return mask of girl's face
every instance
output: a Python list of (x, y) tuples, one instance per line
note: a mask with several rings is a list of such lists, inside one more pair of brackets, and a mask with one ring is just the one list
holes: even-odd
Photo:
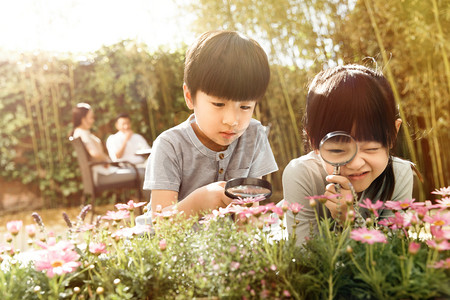
[(82, 118), (82, 120), (81, 124), (84, 129), (91, 129), (93, 125), (95, 120), (93, 110), (89, 110), (84, 118)]
[[(378, 142), (372, 141), (366, 141), (362, 142), (357, 142), (358, 152), (352, 161), (340, 168), (340, 175), (344, 176), (351, 182), (357, 193), (361, 192), (367, 189), (376, 178), (381, 175), (387, 166), (389, 158), (388, 149)], [(333, 174), (334, 167), (330, 164), (322, 160), (324, 167), (329, 175)]]

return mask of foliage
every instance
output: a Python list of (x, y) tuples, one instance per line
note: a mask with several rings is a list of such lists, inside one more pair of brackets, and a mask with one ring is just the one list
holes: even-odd
[[(267, 51), (271, 64), (271, 80), (265, 99), (256, 107), (256, 116), (264, 125), (272, 124), (270, 140), (280, 171), (270, 177), (276, 192), (281, 192), (281, 173), (290, 160), (303, 154), (306, 147), (302, 134), (302, 119), (308, 82), (318, 71), (329, 66), (346, 63), (366, 64), (381, 69), (392, 80), (404, 121), (395, 153), (414, 161), (427, 180), (415, 196), (421, 200), (436, 186), (446, 186), (450, 177), (450, 160), (445, 150), (450, 146), (449, 117), (450, 70), (448, 54), (450, 50), (450, 13), (448, 1), (440, 0), (421, 1), (417, 0), (389, 1), (308, 0), (220, 1), (201, 0), (193, 4), (180, 1), (180, 5), (198, 16), (192, 27), (198, 33), (213, 29), (225, 29), (238, 30), (256, 39)], [(0, 63), (0, 178), (7, 180), (17, 180), (39, 187), (49, 207), (59, 203), (66, 204), (81, 191), (80, 179), (73, 154), (67, 140), (71, 130), (71, 109), (79, 100), (93, 104), (97, 118), (95, 132), (103, 141), (114, 131), (112, 121), (119, 111), (125, 110), (132, 115), (133, 128), (151, 142), (164, 130), (185, 120), (189, 113), (184, 103), (182, 91), (184, 48), (172, 52), (162, 49), (150, 54), (146, 45), (127, 40), (98, 50), (84, 57), (58, 56), (42, 53), (25, 54)]]
[(33, 224), (25, 226), (34, 248), (22, 253), (15, 249), (15, 241), (23, 226), (22, 221), (8, 221), (9, 245), (1, 245), (0, 294), (6, 299), (191, 299), (195, 297), (215, 297), (233, 299), (289, 298), (300, 299), (432, 299), (450, 296), (448, 282), (450, 274), (449, 202), (450, 186), (435, 192), (443, 197), (435, 205), (419, 203), (410, 200), (386, 203), (386, 207), (394, 210), (395, 216), (378, 222), (375, 214), (364, 222), (366, 227), (355, 228), (353, 219), (349, 216), (340, 230), (330, 231), (334, 225), (331, 219), (321, 219), (319, 235), (311, 237), (303, 246), (295, 246), (295, 236), (287, 238), (283, 229), (273, 225), (279, 215), (281, 219), (289, 208), (295, 215), (301, 207), (293, 205), (276, 206), (272, 204), (250, 207), (232, 204), (208, 214), (198, 223), (194, 218), (187, 219), (176, 211), (155, 212), (152, 228), (148, 225), (134, 226), (134, 209), (145, 204), (131, 201), (126, 204), (116, 204), (117, 211), (111, 211), (93, 224), (83, 222), (90, 207), (85, 207), (74, 222), (64, 215), (68, 227), (67, 235), (55, 238), (48, 234), (38, 214), (33, 215), (41, 231), (38, 235)]

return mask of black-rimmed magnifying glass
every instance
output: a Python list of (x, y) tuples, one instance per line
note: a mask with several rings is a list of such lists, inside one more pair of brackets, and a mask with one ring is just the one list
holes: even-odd
[(235, 178), (228, 181), (225, 186), (225, 195), (233, 199), (263, 196), (266, 200), (270, 197), (272, 193), (272, 188), (271, 183), (265, 180), (257, 178)]
[[(341, 131), (336, 131), (328, 133), (321, 141), (319, 147), (320, 155), (324, 161), (330, 164), (334, 167), (333, 175), (339, 175), (341, 166), (345, 165), (353, 160), (357, 153), (357, 145), (356, 141), (352, 136), (345, 132)], [(335, 184), (337, 194), (340, 193), (340, 186), (337, 184)]]

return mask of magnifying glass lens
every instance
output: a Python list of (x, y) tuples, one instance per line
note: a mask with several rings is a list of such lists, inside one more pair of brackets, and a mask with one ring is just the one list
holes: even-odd
[(272, 192), (268, 189), (263, 187), (252, 185), (238, 185), (240, 186), (233, 187), (228, 189), (228, 192), (233, 194), (241, 198), (253, 197), (262, 195), (266, 195)]
[(254, 178), (235, 178), (228, 181), (225, 186), (225, 194), (229, 197), (234, 199), (241, 198), (255, 197), (264, 196), (266, 200), (271, 196), (272, 192), (271, 184), (267, 181), (262, 179)]
[(357, 150), (357, 146), (356, 142), (353, 137), (343, 132), (333, 132), (325, 136), (322, 140), (320, 146), (320, 154), (323, 160), (335, 166), (340, 166), (346, 164), (352, 160), (356, 154)]

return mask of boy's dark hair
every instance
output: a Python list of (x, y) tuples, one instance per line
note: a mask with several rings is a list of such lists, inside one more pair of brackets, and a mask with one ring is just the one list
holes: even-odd
[[(360, 65), (347, 65), (334, 67), (321, 72), (315, 76), (314, 80), (311, 82), (306, 101), (306, 111), (304, 119), (304, 127), (310, 142), (310, 146), (314, 149), (319, 149), (320, 140), (328, 133), (332, 131), (345, 131), (353, 134), (357, 141), (377, 141), (389, 150), (394, 146), (397, 135), (397, 130), (394, 123), (398, 117), (398, 112), (391, 87), (382, 73)], [(372, 183), (368, 190), (367, 195), (372, 201), (384, 183), (385, 187), (380, 199), (385, 200), (391, 197), (395, 182), (392, 166), (392, 162), (390, 158), (388, 165), (384, 172)]]
[(184, 74), (184, 81), (188, 88), (194, 100), (198, 91), (202, 91), (208, 95), (224, 99), (237, 101), (250, 100), (260, 100), (264, 95), (268, 85), (270, 77), (270, 70), (267, 55), (259, 44), (255, 41), (236, 32), (230, 31), (211, 31), (203, 34), (191, 45), (186, 54)]
[(121, 113), (117, 115), (115, 119), (115, 123), (116, 122), (121, 118), (125, 118), (131, 120), (131, 119), (128, 113)]

